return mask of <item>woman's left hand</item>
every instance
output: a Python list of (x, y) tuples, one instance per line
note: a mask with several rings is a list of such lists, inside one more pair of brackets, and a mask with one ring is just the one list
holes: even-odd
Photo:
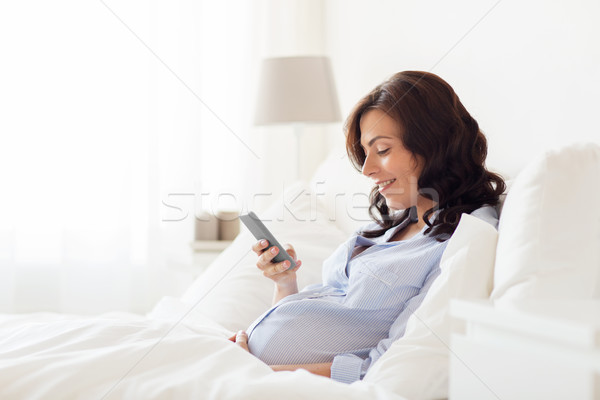
[(227, 339), (233, 342), (240, 347), (247, 351), (249, 351), (247, 341), (248, 343), (248, 337), (245, 331), (239, 331), (234, 335)]

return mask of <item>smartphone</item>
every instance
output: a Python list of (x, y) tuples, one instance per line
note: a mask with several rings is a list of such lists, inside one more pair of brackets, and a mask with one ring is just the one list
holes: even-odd
[(272, 262), (277, 263), (287, 260), (290, 262), (290, 266), (287, 270), (294, 268), (296, 265), (293, 259), (285, 250), (275, 238), (272, 234), (254, 212), (250, 211), (247, 215), (240, 215), (240, 219), (253, 235), (258, 240), (266, 239), (268, 242), (267, 250), (274, 246), (275, 246), (279, 249), (279, 253), (273, 258)]

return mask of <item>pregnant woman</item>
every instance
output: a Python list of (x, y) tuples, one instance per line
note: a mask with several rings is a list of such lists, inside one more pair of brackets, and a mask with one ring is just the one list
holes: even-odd
[[(298, 291), (296, 276), (302, 262), (288, 272), (289, 262), (276, 263), (270, 262), (280, 249), (274, 247), (267, 252), (268, 243), (264, 240), (254, 244), (253, 249), (259, 256), (257, 265), (264, 275), (275, 283), (273, 306), (253, 323), (246, 331), (229, 338), (278, 371), (302, 369), (348, 383), (361, 379), (368, 369), (404, 332), (407, 320), (420, 304), (439, 273), (440, 261), (448, 240), (456, 229), (462, 213), (469, 213), (497, 226), (497, 215), (494, 207), (506, 187), (502, 178), (486, 169), (487, 142), (477, 123), (469, 114), (450, 85), (434, 74), (407, 70), (396, 74), (378, 86), (358, 102), (346, 122), (346, 150), (355, 167), (374, 182), (369, 212), (374, 221), (361, 229), (331, 255), (323, 264), (323, 282)], [(285, 248), (296, 261), (294, 248), (290, 246)]]

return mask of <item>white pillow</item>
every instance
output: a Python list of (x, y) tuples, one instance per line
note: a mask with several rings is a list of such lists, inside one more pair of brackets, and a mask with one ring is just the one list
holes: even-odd
[(527, 298), (584, 299), (597, 296), (600, 270), (600, 176), (600, 147), (595, 144), (575, 144), (561, 149), (549, 151), (529, 164), (516, 178), (506, 199), (500, 220), (495, 273), (495, 285), (491, 298), (500, 302)]
[[(264, 277), (256, 265), (257, 256), (251, 250), (251, 245), (257, 240), (244, 228), (234, 241), (183, 294), (180, 300), (191, 306), (197, 304), (190, 316), (199, 315), (205, 316), (232, 331), (245, 329), (272, 304), (273, 286), (272, 281)], [(297, 185), (288, 189), (282, 198), (275, 202), (273, 206), (259, 215), (281, 244), (292, 243), (303, 263), (298, 272), (298, 280), (299, 288), (321, 281), (322, 262), (347, 238), (327, 217), (322, 207), (316, 206), (315, 195), (304, 185)]]
[(373, 185), (370, 180), (353, 168), (347, 156), (345, 149), (337, 147), (331, 154), (319, 167), (310, 181), (311, 188), (317, 195), (321, 204), (325, 207), (325, 211), (330, 220), (335, 221), (336, 225), (344, 232), (349, 235), (364, 225), (372, 221), (368, 213), (370, 192)]
[(435, 280), (419, 307), (408, 320), (404, 336), (393, 343), (380, 359), (375, 362), (364, 377), (364, 381), (371, 382), (401, 396), (412, 399), (448, 398), (449, 340), (453, 324), (449, 314), (449, 304), (451, 299), (487, 299), (491, 291), (495, 253), (498, 234), (493, 226), (474, 216), (463, 214), (460, 221), (443, 254), (440, 265), (440, 274)]

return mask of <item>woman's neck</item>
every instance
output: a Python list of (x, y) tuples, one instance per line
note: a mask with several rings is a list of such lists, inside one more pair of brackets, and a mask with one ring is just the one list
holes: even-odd
[(411, 238), (422, 230), (426, 226), (424, 215), (426, 211), (434, 207), (436, 203), (429, 199), (419, 196), (416, 207), (417, 210), (418, 220), (416, 223), (410, 224), (400, 231), (395, 234), (390, 240), (391, 241), (405, 240)]
[(417, 200), (416, 209), (417, 207), (418, 222), (415, 224), (419, 227), (419, 231), (426, 225), (424, 215), (426, 211), (433, 208), (437, 204), (432, 200), (426, 198), (420, 195)]

